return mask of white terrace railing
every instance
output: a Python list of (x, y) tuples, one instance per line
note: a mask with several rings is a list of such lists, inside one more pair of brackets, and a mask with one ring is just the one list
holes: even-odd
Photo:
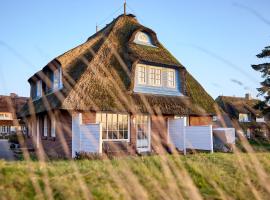
[(99, 123), (87, 124), (86, 125), (82, 124), (82, 115), (79, 113), (74, 113), (72, 116), (72, 157), (76, 157), (76, 152), (99, 153), (102, 153), (101, 125)]
[(171, 144), (175, 146), (175, 148), (176, 148), (184, 152), (185, 155), (187, 149), (206, 150), (212, 152), (213, 152), (213, 137), (212, 126), (185, 126), (184, 120), (180, 118), (181, 119), (170, 119), (168, 122), (169, 139)]

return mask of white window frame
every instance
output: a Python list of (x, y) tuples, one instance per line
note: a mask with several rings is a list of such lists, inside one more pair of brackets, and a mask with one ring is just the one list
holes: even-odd
[(147, 69), (146, 65), (142, 65), (140, 64), (138, 65), (137, 66), (137, 74), (138, 84), (146, 85), (147, 81)]
[[(148, 81), (150, 86), (154, 86), (161, 87), (162, 85), (162, 68), (158, 67), (149, 66), (149, 72)], [(160, 79), (157, 79), (158, 74), (157, 73), (159, 70), (160, 74), (159, 72)], [(156, 82), (159, 80), (159, 83)]]
[(52, 83), (52, 87), (48, 92), (48, 94), (52, 93), (63, 88), (63, 84), (62, 77), (63, 77), (62, 72), (62, 67), (60, 66), (58, 66), (57, 69), (53, 70), (52, 73), (52, 80), (50, 80)]
[(167, 87), (170, 88), (176, 88), (176, 74), (174, 69), (167, 69), (167, 80), (166, 78), (167, 82)]
[(36, 83), (36, 99), (43, 97), (42, 96), (42, 80), (38, 80)]
[(63, 87), (62, 74), (62, 67), (60, 66), (58, 67), (59, 73), (59, 80), (58, 89), (62, 89)]
[[(136, 115), (134, 119), (135, 119), (135, 123), (136, 139), (136, 147), (137, 151), (142, 152), (147, 152), (151, 151), (151, 116), (149, 115)], [(142, 147), (140, 141), (141, 143), (142, 137), (140, 140), (138, 137), (140, 133), (140, 132), (142, 133), (143, 132), (138, 130), (138, 126), (141, 125), (146, 126), (147, 136), (147, 140), (148, 146)], [(147, 122), (141, 123), (138, 122), (138, 119), (142, 117), (147, 117)]]
[(57, 67), (57, 69), (53, 71), (53, 89), (54, 91), (58, 90), (59, 86), (59, 70)]
[[(97, 119), (98, 119), (97, 115), (106, 115), (106, 133), (107, 131), (106, 136), (106, 140), (105, 138), (104, 140), (102, 135), (102, 141), (121, 141), (130, 142), (130, 115), (127, 113), (111, 113), (97, 112), (96, 115), (96, 123), (99, 123)], [(118, 123), (117, 130), (119, 135), (119, 121), (118, 121), (119, 115), (125, 115), (127, 116), (128, 130), (127, 130), (128, 132), (127, 139), (123, 138), (124, 139), (108, 139), (109, 135), (108, 136), (110, 129), (109, 131), (108, 124), (108, 114), (113, 114), (111, 115), (116, 114), (117, 116), (117, 123)], [(101, 134), (103, 135), (103, 133)]]
[(153, 43), (152, 44), (152, 39), (150, 35), (144, 32), (141, 31), (137, 33), (135, 37), (134, 42), (138, 44), (145, 45), (153, 47), (155, 47)]
[(47, 115), (44, 116), (44, 119), (43, 130), (44, 128), (43, 132), (43, 136), (46, 137), (48, 136), (48, 120)]
[(12, 120), (12, 114), (10, 113), (0, 113), (0, 120)]
[(250, 122), (249, 115), (245, 113), (239, 113), (239, 122)]
[(56, 121), (55, 117), (52, 117), (51, 120), (51, 137), (55, 138), (56, 136)]

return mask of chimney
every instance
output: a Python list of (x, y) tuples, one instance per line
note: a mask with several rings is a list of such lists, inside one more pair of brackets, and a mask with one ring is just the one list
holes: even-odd
[(250, 93), (246, 93), (245, 96), (246, 99), (248, 100), (252, 100), (252, 97)]
[(13, 98), (17, 97), (19, 96), (15, 93), (10, 93), (10, 97)]
[(126, 15), (126, 0), (124, 2), (124, 15)]

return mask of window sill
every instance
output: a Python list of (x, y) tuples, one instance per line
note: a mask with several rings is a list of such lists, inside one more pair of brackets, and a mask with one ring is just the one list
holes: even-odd
[(42, 135), (41, 140), (47, 140), (47, 136), (43, 136)]
[(129, 139), (102, 139), (103, 142), (129, 142)]
[(55, 141), (57, 139), (54, 137), (48, 137), (48, 140), (51, 141)]

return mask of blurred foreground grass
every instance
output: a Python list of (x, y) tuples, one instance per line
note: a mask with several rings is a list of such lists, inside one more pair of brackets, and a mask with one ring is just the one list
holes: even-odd
[(186, 156), (176, 155), (153, 156), (139, 157), (127, 157), (108, 160), (50, 161), (52, 162), (24, 161), (10, 162), (0, 161), (0, 199), (92, 199), (196, 199), (200, 198), (205, 199), (270, 199), (269, 193), (265, 184), (270, 183), (269, 179), (270, 169), (270, 154), (263, 152), (250, 154), (244, 153), (227, 154), (221, 153), (208, 154), (200, 153)]

